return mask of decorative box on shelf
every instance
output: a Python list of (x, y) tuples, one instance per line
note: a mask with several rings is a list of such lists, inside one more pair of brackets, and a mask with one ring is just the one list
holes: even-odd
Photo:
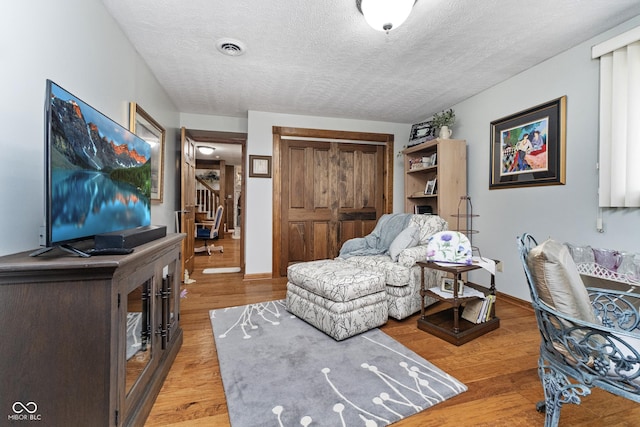
[(409, 158), (409, 170), (412, 171), (421, 170), (437, 166), (437, 153), (435, 152), (429, 156), (417, 158)]

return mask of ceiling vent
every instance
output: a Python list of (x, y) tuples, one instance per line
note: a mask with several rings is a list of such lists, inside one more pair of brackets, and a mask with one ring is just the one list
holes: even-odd
[(230, 56), (239, 56), (244, 54), (246, 49), (243, 43), (239, 41), (231, 39), (221, 39), (216, 42), (216, 46), (219, 51), (224, 54)]

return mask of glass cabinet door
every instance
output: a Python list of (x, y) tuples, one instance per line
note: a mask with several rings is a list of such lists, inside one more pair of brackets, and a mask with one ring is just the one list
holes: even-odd
[(150, 300), (152, 293), (152, 280), (148, 280), (127, 293), (125, 305), (127, 311), (126, 328), (126, 339), (125, 354), (126, 366), (125, 373), (126, 377), (125, 382), (126, 386), (125, 391), (127, 397), (136, 383), (142, 375), (152, 359), (152, 354), (153, 348), (151, 336), (152, 314), (150, 308)]
[(162, 312), (161, 316), (162, 322), (161, 326), (162, 334), (162, 349), (166, 348), (168, 342), (170, 342), (173, 334), (178, 325), (178, 306), (179, 302), (180, 282), (178, 274), (179, 265), (175, 262), (167, 265), (163, 270), (161, 291), (160, 295), (162, 299)]

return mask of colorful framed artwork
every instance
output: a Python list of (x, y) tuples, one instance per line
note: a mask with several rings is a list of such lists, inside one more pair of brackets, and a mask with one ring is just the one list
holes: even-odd
[(490, 189), (545, 185), (565, 185), (566, 165), (566, 95), (554, 100), (491, 122)]

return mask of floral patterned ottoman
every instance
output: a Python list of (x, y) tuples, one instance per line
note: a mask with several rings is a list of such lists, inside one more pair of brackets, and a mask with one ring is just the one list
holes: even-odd
[(288, 267), (288, 279), (286, 299), (287, 310), (339, 341), (382, 325), (388, 321), (388, 307), (385, 288), (385, 277), (383, 273), (370, 269), (365, 269), (341, 260), (320, 260), (295, 264)]

